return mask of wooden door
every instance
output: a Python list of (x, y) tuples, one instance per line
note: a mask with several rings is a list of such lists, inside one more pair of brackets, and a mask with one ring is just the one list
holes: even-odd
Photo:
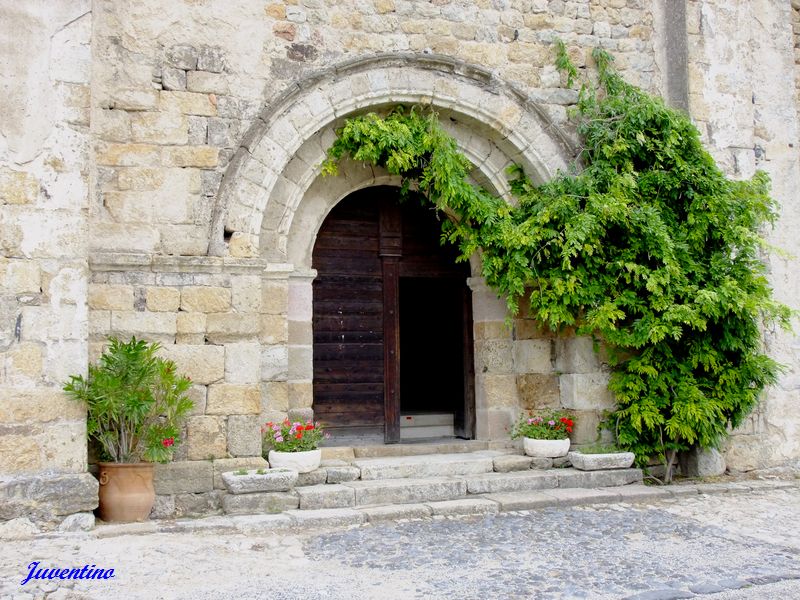
[[(458, 355), (437, 379), (458, 378), (451, 391), (458, 388), (458, 399), (446, 405), (444, 410), (455, 414), (456, 434), (470, 439), (474, 432), (474, 405), (470, 297), (466, 284), (469, 268), (455, 262), (456, 250), (439, 245), (440, 226), (433, 211), (423, 207), (414, 197), (400, 205), (397, 188), (375, 187), (352, 194), (333, 209), (318, 233), (313, 255), (313, 266), (318, 272), (314, 285), (313, 336), (314, 344), (314, 415), (337, 434), (371, 436), (382, 434), (386, 443), (400, 441), (400, 418), (404, 402), (401, 381), (414, 381), (424, 373), (415, 373), (414, 360), (406, 359), (412, 371), (402, 370), (401, 341), (404, 326), (408, 335), (440, 335), (435, 321), (428, 320), (422, 332), (411, 329), (419, 319), (402, 317), (401, 288), (405, 289), (405, 305), (426, 307), (430, 298), (430, 312), (456, 319), (456, 331), (450, 326), (450, 337), (455, 337), (448, 349)], [(406, 383), (408, 406), (418, 399), (409, 397), (420, 388)], [(453, 299), (442, 304), (444, 297)], [(423, 376), (431, 376), (428, 368)]]

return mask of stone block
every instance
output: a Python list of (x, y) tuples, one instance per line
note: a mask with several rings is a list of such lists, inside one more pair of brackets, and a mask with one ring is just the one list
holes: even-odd
[(158, 145), (148, 144), (114, 143), (99, 143), (97, 147), (96, 158), (98, 165), (117, 166), (151, 166), (159, 162), (161, 154), (161, 149)]
[(555, 499), (558, 506), (568, 506), (594, 504), (613, 503), (618, 502), (622, 499), (619, 491), (615, 490), (576, 488), (562, 489), (551, 490), (545, 493)]
[(422, 502), (448, 500), (459, 498), (465, 496), (467, 492), (465, 481), (448, 478), (430, 478), (428, 479), (405, 479), (358, 481), (340, 484), (355, 489), (355, 505), (418, 503)]
[(157, 90), (143, 89), (117, 89), (112, 93), (111, 102), (113, 108), (128, 111), (138, 111), (155, 109), (158, 96)]
[(184, 85), (186, 89), (191, 92), (225, 94), (229, 93), (229, 88), (227, 80), (223, 75), (204, 71), (191, 71), (185, 74)]
[(354, 449), (351, 447), (340, 446), (336, 447), (321, 447), (323, 461), (336, 460), (340, 460), (348, 462), (352, 461), (355, 457)]
[(366, 515), (367, 520), (371, 523), (409, 519), (420, 519), (432, 516), (432, 510), (429, 505), (421, 504), (403, 504), (401, 505), (391, 505), (359, 508), (358, 510)]
[(207, 316), (203, 313), (189, 312), (179, 312), (177, 318), (177, 332), (178, 336), (190, 334), (196, 334), (200, 335), (205, 333)]
[(204, 45), (199, 47), (198, 51), (197, 68), (200, 71), (207, 71), (213, 73), (222, 73), (225, 67), (224, 50), (218, 46), (210, 46)]
[(156, 494), (165, 495), (170, 495), (182, 493), (198, 493), (212, 491), (213, 487), (213, 467), (210, 461), (203, 460), (201, 461), (185, 461), (161, 464), (155, 464), (154, 469), (154, 485)]
[(560, 376), (560, 389), (561, 405), (565, 408), (579, 410), (612, 410), (616, 404), (613, 395), (608, 388), (608, 375), (604, 373), (590, 373), (588, 374), (566, 374)]
[(168, 67), (162, 67), (162, 87), (166, 90), (174, 90), (179, 91), (186, 90), (187, 86), (187, 72), (183, 69)]
[(467, 477), (466, 482), (468, 492), (472, 494), (497, 493), (537, 490), (557, 488), (559, 483), (558, 477), (555, 473), (532, 470), (507, 473), (494, 473), (473, 477)]
[(309, 486), (318, 485), (326, 483), (327, 477), (327, 470), (323, 468), (319, 468), (309, 472), (299, 474), (296, 486)]
[(169, 519), (175, 516), (175, 495), (156, 495), (155, 501), (148, 519)]
[(204, 345), (176, 345), (166, 345), (159, 351), (159, 355), (175, 362), (178, 373), (187, 376), (196, 384), (207, 385), (222, 380), (225, 374), (224, 366), (225, 362), (225, 351), (222, 346)]
[(514, 492), (489, 494), (483, 497), (497, 503), (503, 512), (535, 509), (553, 506), (557, 506), (558, 502), (549, 492), (545, 493), (533, 491), (524, 491), (522, 492)]
[(292, 469), (278, 468), (273, 469), (267, 468), (260, 473), (256, 470), (248, 470), (244, 475), (237, 471), (222, 472), (222, 479), (229, 493), (234, 494), (261, 492), (289, 491), (294, 487), (298, 477), (298, 473)]
[(487, 340), (485, 341), (475, 342), (475, 354), (476, 372), (485, 373), (504, 373), (508, 374), (513, 373), (513, 364), (512, 342), (509, 340)]
[(289, 405), (289, 409), (308, 409), (312, 408), (313, 400), (313, 383), (310, 381), (288, 381)]
[[(283, 315), (273, 315), (265, 314), (260, 316), (261, 322), (261, 329), (259, 337), (260, 341), (265, 344), (278, 344), (288, 342), (289, 338), (289, 330), (290, 324)], [(300, 340), (292, 340), (296, 342)]]
[(31, 539), (41, 533), (39, 527), (26, 517), (19, 517), (4, 522), (0, 522), (0, 540), (7, 541), (16, 540)]
[(524, 411), (534, 411), (560, 407), (560, 393), (559, 378), (557, 375), (537, 374), (523, 374), (517, 376), (516, 380), (519, 397), (520, 408)]
[(359, 511), (349, 508), (337, 508), (332, 509), (304, 510), (291, 510), (287, 512), (298, 527), (308, 528), (309, 527), (340, 527), (354, 525), (360, 525), (366, 521), (366, 515)]
[(130, 311), (134, 309), (133, 303), (134, 299), (132, 286), (126, 285), (89, 284), (88, 295), (88, 304), (90, 309), (99, 310)]
[(550, 469), (554, 467), (554, 459), (545, 457), (531, 457), (530, 469), (537, 469), (541, 470)]
[(565, 469), (557, 471), (558, 483), (558, 488), (599, 488), (621, 486), (633, 483), (641, 483), (642, 479), (642, 470), (634, 468), (632, 469), (621, 469), (602, 471), (579, 471), (571, 469)]
[(258, 339), (261, 327), (261, 321), (259, 315), (245, 315), (234, 313), (213, 313), (207, 315), (206, 332), (207, 338), (211, 343), (222, 344)]
[(225, 378), (226, 382), (234, 384), (254, 384), (259, 383), (260, 379), (261, 347), (258, 343), (232, 343), (225, 346)]
[(531, 457), (511, 454), (513, 455), (504, 455), (493, 458), (494, 472), (505, 473), (516, 471), (524, 471), (531, 468)]
[(177, 316), (173, 313), (164, 313), (129, 311), (111, 311), (111, 328), (117, 334), (123, 337), (136, 336), (144, 339), (161, 342), (167, 344), (174, 342), (174, 338), (177, 330)]
[(166, 52), (166, 60), (172, 67), (184, 70), (193, 70), (197, 68), (198, 54), (198, 50), (190, 45), (182, 44), (173, 46)]
[(180, 146), (164, 147), (160, 154), (161, 163), (166, 166), (179, 167), (215, 168), (219, 162), (219, 149), (212, 146), (200, 145), (186, 146)]
[(297, 495), (289, 492), (270, 492), (268, 493), (259, 493), (241, 494), (237, 495), (229, 494), (223, 497), (222, 505), (223, 509), (226, 514), (252, 514), (279, 513), (284, 511), (298, 508), (299, 504), (299, 499)]
[(189, 91), (162, 91), (160, 95), (160, 108), (169, 113), (180, 113), (186, 115), (209, 116), (217, 116), (217, 111), (216, 103), (212, 99), (211, 95), (204, 93), (197, 93)]
[(26, 389), (0, 388), (0, 424), (22, 423), (29, 422), (47, 422), (56, 420), (73, 421), (83, 421), (86, 417), (86, 409), (78, 402), (70, 398), (59, 388), (46, 388)]
[(260, 457), (245, 457), (218, 459), (213, 461), (213, 480), (214, 489), (225, 489), (225, 485), (222, 478), (222, 472), (240, 470), (238, 469), (255, 470), (261, 469), (265, 470), (269, 468), (268, 462), (264, 458)]
[(264, 313), (276, 315), (286, 314), (288, 309), (288, 282), (284, 280), (266, 280), (262, 282), (262, 309)]
[(263, 411), (288, 413), (289, 406), (288, 395), (288, 390), (289, 386), (287, 382), (266, 382), (261, 385), (262, 393), (262, 407)]
[(331, 485), (327, 484), (319, 485), (299, 487), (296, 490), (300, 500), (299, 508), (302, 510), (309, 510), (351, 507), (355, 505), (355, 494), (353, 489), (337, 484)]
[(188, 124), (185, 116), (169, 112), (137, 112), (132, 114), (130, 118), (131, 134), (131, 141), (156, 144), (174, 144), (179, 145), (188, 143)]
[(206, 413), (220, 415), (260, 415), (261, 403), (260, 386), (250, 385), (239, 385), (223, 383), (209, 385)]
[(460, 515), (469, 515), (492, 514), (497, 513), (499, 509), (500, 504), (489, 499), (459, 499), (428, 503), (433, 515), (449, 516)]
[(38, 294), (42, 292), (41, 269), (38, 263), (34, 261), (22, 260), (0, 258), (0, 289), (4, 290), (12, 294)]
[(466, 454), (446, 454), (442, 455), (400, 456), (394, 457), (358, 459), (352, 463), (361, 470), (361, 478), (365, 480), (406, 478), (439, 477), (448, 477), (489, 473), (493, 471), (493, 460), (491, 456), (485, 456)]
[(476, 374), (475, 378), (476, 382), (476, 406), (483, 408), (510, 407), (516, 410), (519, 405), (518, 393), (518, 389), (515, 375), (511, 374)]
[(224, 417), (208, 416), (187, 417), (187, 454), (190, 461), (228, 457), (227, 448), (226, 425)]
[(332, 484), (358, 480), (360, 477), (360, 470), (356, 467), (345, 465), (341, 465), (339, 466), (329, 466), (325, 467), (327, 474), (327, 483)]
[(583, 471), (590, 471), (612, 469), (625, 469), (630, 467), (633, 463), (635, 456), (632, 452), (626, 452), (599, 454), (585, 454), (579, 451), (573, 451), (568, 454), (571, 463), (574, 468)]
[(16, 204), (18, 205), (35, 203), (38, 197), (40, 186), (39, 182), (34, 175), (25, 171), (20, 171), (12, 170), (4, 167), (0, 169), (0, 205), (7, 204)]
[(705, 449), (701, 449), (696, 447), (681, 456), (680, 463), (682, 474), (691, 477), (709, 477), (718, 476), (724, 474), (726, 470), (726, 466), (725, 457), (717, 450), (713, 448)]
[(284, 345), (269, 345), (262, 348), (261, 375), (262, 381), (285, 381), (288, 376), (288, 347)]
[(552, 345), (550, 340), (544, 339), (535, 339), (531, 340), (515, 340), (513, 343), (513, 351), (514, 371), (517, 373), (550, 373), (553, 371), (552, 356)]
[(230, 310), (231, 306), (231, 290), (227, 288), (210, 286), (186, 286), (181, 291), (181, 298), (180, 307), (182, 311), (193, 313), (221, 313)]
[(206, 516), (219, 513), (221, 509), (221, 505), (224, 492), (217, 490), (213, 490), (209, 492), (198, 493), (178, 494), (174, 497), (176, 517), (189, 517)]
[(93, 529), (95, 525), (95, 517), (93, 513), (87, 512), (71, 514), (65, 518), (58, 527), (58, 530), (62, 532), (70, 532), (89, 531)]
[(233, 456), (261, 456), (262, 452), (262, 437), (260, 431), (260, 419), (258, 415), (231, 415), (228, 419), (228, 430), (227, 434), (228, 438), (228, 453)]
[(146, 290), (146, 306), (149, 311), (158, 312), (176, 312), (180, 304), (180, 292), (177, 288), (163, 287), (148, 287)]
[(45, 478), (41, 475), (7, 478), (0, 482), (0, 520), (8, 520), (23, 516), (36, 519), (51, 520), (57, 515), (66, 515), (94, 510), (98, 504), (98, 482), (93, 476), (87, 473), (79, 474), (48, 474)]
[(589, 337), (578, 337), (576, 338), (565, 338), (556, 340), (556, 370), (562, 373), (593, 373), (600, 370), (600, 362), (598, 353), (594, 351), (594, 347), (593, 340)]

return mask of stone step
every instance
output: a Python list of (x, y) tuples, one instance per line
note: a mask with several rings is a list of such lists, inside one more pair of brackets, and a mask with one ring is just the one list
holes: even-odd
[(374, 458), (400, 456), (409, 456), (462, 453), (470, 453), (489, 449), (489, 442), (476, 440), (465, 440), (454, 439), (434, 442), (422, 442), (391, 444), (355, 445), (337, 445), (325, 446), (321, 447), (323, 459), (339, 459), (348, 460), (366, 458)]
[(467, 491), (471, 494), (479, 494), (536, 490), (557, 488), (559, 484), (559, 474), (557, 470), (542, 471), (538, 470), (530, 470), (505, 473), (488, 473), (477, 476), (466, 477)]
[(384, 479), (438, 477), (454, 477), (489, 473), (494, 470), (493, 459), (496, 454), (490, 451), (465, 454), (437, 454), (431, 455), (357, 459), (351, 463), (361, 469), (361, 481)]
[(393, 479), (358, 481), (343, 483), (342, 486), (352, 488), (355, 494), (355, 506), (390, 504), (408, 504), (425, 502), (450, 500), (462, 498), (467, 494), (466, 482), (462, 479), (454, 478), (436, 478), (414, 479), (402, 478), (404, 479)]

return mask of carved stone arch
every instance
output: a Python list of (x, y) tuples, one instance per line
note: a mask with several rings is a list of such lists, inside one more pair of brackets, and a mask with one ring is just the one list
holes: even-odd
[(208, 254), (245, 257), (268, 256), (271, 261), (289, 262), (287, 253), (294, 215), (319, 173), (321, 158), (333, 139), (335, 127), (347, 116), (368, 110), (379, 110), (398, 104), (423, 104), (435, 107), (445, 125), (475, 165), (475, 180), (504, 194), (504, 168), (511, 163), (521, 164), (535, 181), (544, 181), (566, 168), (573, 155), (571, 141), (526, 94), (482, 68), (449, 57), (434, 55), (383, 54), (346, 62), (299, 81), (266, 105), (248, 132), (226, 171), (217, 199)]

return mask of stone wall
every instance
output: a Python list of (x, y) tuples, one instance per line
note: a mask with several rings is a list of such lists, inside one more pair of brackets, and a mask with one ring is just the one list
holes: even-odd
[[(722, 0), (692, 0), (687, 3), (687, 30), (689, 41), (689, 94), (691, 115), (701, 131), (705, 143), (722, 168), (732, 177), (750, 177), (757, 168), (766, 171), (772, 179), (772, 196), (780, 203), (780, 219), (768, 234), (768, 240), (788, 254), (773, 253), (768, 258), (771, 281), (778, 299), (796, 308), (800, 289), (796, 274), (800, 243), (797, 234), (799, 207), (796, 191), (800, 182), (798, 167), (798, 124), (795, 76), (796, 68), (792, 19), (793, 3), (762, 0), (732, 3)], [(730, 469), (749, 470), (795, 461), (800, 458), (800, 403), (800, 379), (798, 375), (798, 330), (795, 322), (795, 334), (778, 331), (765, 331), (766, 348), (770, 355), (787, 367), (778, 384), (767, 390), (759, 407), (726, 444), (726, 456)]]
[[(261, 464), (259, 422), (286, 416), (309, 417), (312, 404), (311, 308), (311, 250), (316, 232), (332, 205), (357, 188), (392, 182), (385, 173), (350, 164), (339, 178), (321, 180), (319, 164), (343, 116), (408, 101), (432, 104), (475, 166), (474, 180), (508, 198), (504, 169), (511, 162), (522, 162), (540, 182), (568, 164), (574, 150), (566, 108), (577, 99), (554, 68), (553, 40), (563, 39), (579, 69), (590, 68), (593, 47), (610, 49), (626, 79), (688, 107), (719, 163), (732, 175), (746, 177), (759, 167), (769, 171), (784, 212), (771, 240), (796, 255), (797, 188), (796, 2), (687, 0), (684, 6), (662, 0), (352, 0), (222, 1), (103, 0), (0, 2), (3, 20), (25, 35), (3, 40), (2, 82), (9, 98), (0, 118), (0, 396), (0, 476), (7, 478), (6, 497), (46, 497), (32, 487), (45, 472), (58, 472), (49, 490), (80, 489), (73, 496), (86, 499), (94, 483), (86, 474), (85, 415), (59, 391), (64, 379), (98, 357), (107, 334), (155, 339), (192, 379), (195, 406), (174, 464), (158, 467), (156, 515), (198, 514), (219, 509), (219, 470)], [(500, 441), (521, 409), (568, 407), (580, 416), (576, 441), (594, 441), (601, 412), (614, 402), (605, 388), (607, 367), (588, 339), (549, 336), (523, 314), (507, 329), (504, 303), (480, 281), (478, 256), (473, 265), (477, 436)], [(766, 332), (768, 349), (790, 368), (753, 417), (732, 439), (727, 452), (733, 468), (756, 468), (798, 460), (797, 341), (788, 334)], [(778, 296), (791, 303), (800, 291), (791, 275), (792, 258), (769, 257)], [(675, 65), (676, 47), (688, 61), (688, 85)], [(10, 518), (29, 504), (13, 504), (0, 518)], [(87, 510), (90, 501), (48, 512)]]
[[(85, 412), (60, 390), (69, 373), (85, 373), (87, 364), (87, 213), (89, 180), (91, 173), (89, 124), (91, 12), (89, 0), (58, 4), (42, 1), (24, 2), (0, 2), (3, 24), (0, 45), (5, 55), (0, 63), (0, 86), (5, 97), (0, 119), (0, 486), (4, 499), (0, 518), (9, 518), (21, 510), (47, 518), (95, 507), (97, 483), (85, 473), (87, 465)], [(42, 485), (42, 472), (46, 474), (49, 485)]]

